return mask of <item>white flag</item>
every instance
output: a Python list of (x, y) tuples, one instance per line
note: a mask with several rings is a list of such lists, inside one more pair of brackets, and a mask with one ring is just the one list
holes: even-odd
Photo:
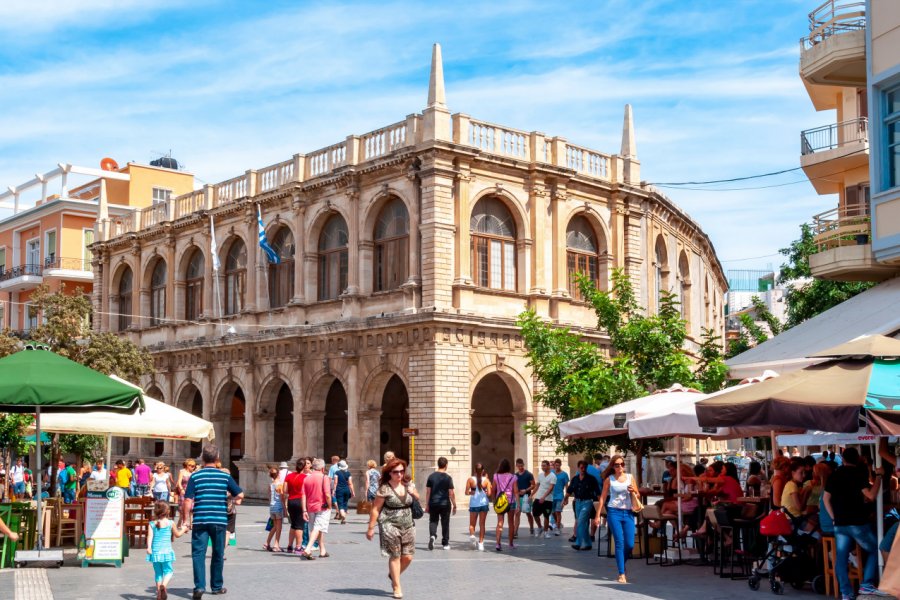
[(212, 264), (214, 271), (218, 272), (220, 268), (220, 262), (217, 251), (217, 245), (214, 227), (213, 217), (210, 214), (210, 234), (211, 240), (210, 245), (210, 249)]

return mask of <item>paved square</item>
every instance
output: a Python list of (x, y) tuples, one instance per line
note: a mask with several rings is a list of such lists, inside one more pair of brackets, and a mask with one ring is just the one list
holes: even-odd
[[(711, 567), (645, 565), (643, 559), (629, 562), (629, 576), (633, 583), (623, 586), (615, 584), (615, 560), (596, 556), (596, 552), (574, 552), (569, 546), (566, 535), (549, 539), (527, 537), (527, 525), (517, 551), (494, 552), (490, 526), (484, 553), (474, 551), (467, 540), (467, 514), (461, 514), (452, 519), (451, 551), (427, 551), (427, 518), (417, 522), (417, 552), (413, 564), (402, 581), (405, 599), (504, 598), (537, 597), (558, 600), (573, 598), (677, 599), (704, 600), (754, 598), (761, 600), (771, 595), (766, 587), (757, 592), (750, 591), (745, 581), (732, 581), (714, 576)], [(332, 557), (308, 562), (287, 555), (266, 553), (262, 548), (267, 507), (242, 506), (238, 515), (237, 546), (226, 549), (225, 582), (229, 599), (296, 598), (367, 598), (390, 597), (391, 587), (386, 577), (387, 561), (380, 556), (377, 539), (369, 543), (364, 536), (367, 516), (352, 514), (346, 525), (332, 523), (327, 543)], [(64, 568), (46, 570), (55, 600), (90, 600), (154, 598), (153, 577), (143, 549), (136, 550), (121, 569), (105, 566), (80, 569), (71, 554)], [(192, 586), (189, 535), (174, 542), (178, 558), (169, 594), (173, 598), (189, 598)], [(10, 571), (0, 573), (0, 598), (11, 598), (12, 579)], [(812, 592), (787, 589), (785, 596), (812, 599)], [(493, 513), (487, 517), (489, 526), (497, 522)]]

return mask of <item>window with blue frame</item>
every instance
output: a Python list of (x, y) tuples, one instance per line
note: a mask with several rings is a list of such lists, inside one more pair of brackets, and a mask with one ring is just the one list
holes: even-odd
[(883, 120), (884, 128), (884, 146), (886, 153), (886, 160), (883, 164), (887, 166), (885, 181), (885, 189), (900, 186), (900, 85), (896, 85), (884, 92), (885, 103)]

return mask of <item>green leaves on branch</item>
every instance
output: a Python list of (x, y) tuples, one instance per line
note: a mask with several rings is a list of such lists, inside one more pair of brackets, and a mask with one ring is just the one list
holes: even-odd
[(720, 342), (712, 331), (705, 330), (699, 358), (699, 369), (693, 373), (691, 359), (684, 350), (687, 334), (675, 295), (667, 292), (660, 295), (658, 314), (647, 315), (638, 304), (630, 279), (622, 270), (615, 270), (612, 275), (612, 291), (598, 291), (588, 277), (577, 276), (582, 295), (596, 313), (598, 331), (609, 336), (612, 348), (611, 356), (606, 356), (600, 348), (567, 328), (554, 326), (538, 317), (533, 308), (521, 313), (517, 321), (527, 348), (530, 365), (539, 384), (536, 400), (556, 413), (559, 418), (542, 427), (532, 422), (526, 430), (540, 441), (553, 440), (560, 452), (589, 452), (602, 450), (612, 445), (636, 450), (638, 445), (623, 437), (569, 442), (559, 437), (558, 422), (579, 417), (678, 383), (711, 391), (722, 389), (727, 369), (722, 361)]

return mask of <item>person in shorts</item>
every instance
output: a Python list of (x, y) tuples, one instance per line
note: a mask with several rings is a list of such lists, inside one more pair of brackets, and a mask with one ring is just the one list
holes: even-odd
[(284, 482), (283, 493), (287, 503), (287, 512), (289, 517), (290, 529), (286, 551), (301, 554), (305, 546), (307, 534), (305, 528), (302, 503), (303, 483), (308, 473), (309, 467), (309, 462), (307, 458), (300, 458), (296, 461), (295, 472), (287, 474)]
[[(562, 519), (563, 507), (567, 504), (566, 491), (569, 481), (569, 476), (562, 468), (562, 463), (561, 459), (555, 459), (554, 464), (553, 472), (556, 477), (556, 482), (553, 489), (553, 517), (555, 521), (554, 529), (554, 535), (559, 536), (563, 528)], [(573, 534), (575, 529), (573, 525)]]
[[(473, 475), (467, 480), (465, 494), (470, 497), (469, 504), (469, 538), (474, 548), (480, 551), (484, 551), (484, 541), (486, 530), (486, 519), (490, 504), (491, 490), (491, 484), (481, 463), (476, 463), (473, 470)], [(476, 524), (479, 528), (479, 536), (475, 536)]]
[(325, 476), (325, 464), (323, 459), (315, 458), (312, 464), (312, 469), (303, 482), (303, 495), (301, 499), (303, 507), (303, 517), (312, 527), (309, 539), (302, 557), (308, 560), (313, 560), (312, 551), (316, 542), (319, 541), (319, 558), (326, 558), (330, 556), (327, 552), (325, 546), (325, 536), (328, 532), (331, 513), (330, 509), (332, 500), (331, 480)]
[(284, 518), (284, 506), (283, 483), (278, 481), (279, 475), (279, 470), (274, 468), (269, 468), (269, 475), (271, 480), (270, 485), (270, 497), (269, 502), (270, 522), (270, 528), (267, 537), (266, 542), (263, 546), (264, 549), (271, 552), (281, 552), (280, 542), (282, 526)]
[(525, 469), (524, 459), (518, 458), (516, 461), (516, 470), (518, 497), (514, 508), (511, 509), (515, 511), (514, 522), (514, 538), (518, 536), (521, 514), (526, 514), (529, 523), (530, 533), (534, 535), (534, 521), (531, 511), (531, 496), (534, 490), (535, 484), (535, 479), (531, 472)]
[[(541, 462), (541, 471), (538, 475), (537, 480), (537, 489), (534, 494), (532, 510), (537, 526), (536, 536), (543, 534), (545, 538), (551, 537), (550, 528), (550, 518), (553, 508), (553, 491), (556, 481), (556, 477), (550, 467), (549, 461), (545, 460)], [(543, 527), (541, 522), (543, 516)]]

